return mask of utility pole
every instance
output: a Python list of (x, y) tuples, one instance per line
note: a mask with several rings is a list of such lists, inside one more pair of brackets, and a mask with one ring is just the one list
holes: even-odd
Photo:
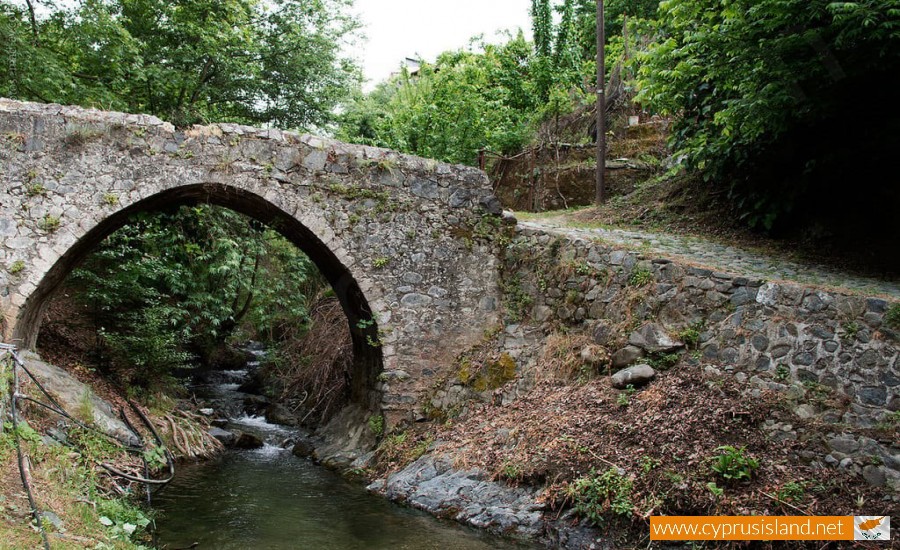
[(597, 42), (597, 143), (597, 162), (595, 196), (595, 203), (599, 205), (606, 200), (605, 174), (606, 140), (605, 117), (605, 36), (604, 9), (604, 0), (597, 0), (597, 22), (596, 26)]

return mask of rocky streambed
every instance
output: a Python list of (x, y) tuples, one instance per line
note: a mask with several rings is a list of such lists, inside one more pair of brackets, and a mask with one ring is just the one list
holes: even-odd
[[(175, 480), (153, 501), (161, 516), (157, 521), (159, 542), (170, 547), (228, 548), (323, 548), (346, 549), (395, 548), (474, 549), (530, 547), (495, 536), (505, 529), (492, 529), (493, 517), (509, 516), (502, 525), (511, 527), (540, 514), (527, 511), (530, 495), (524, 491), (502, 495), (496, 490), (484, 493), (487, 500), (480, 521), (467, 521), (472, 526), (489, 528), (476, 530), (431, 515), (448, 516), (450, 482), (443, 485), (431, 507), (418, 495), (402, 498), (401, 491), (409, 491), (415, 483), (409, 475), (391, 479), (391, 493), (382, 492), (392, 500), (403, 500), (411, 506), (399, 506), (375, 494), (376, 484), (368, 492), (364, 486), (299, 455), (327, 448), (327, 442), (295, 427), (269, 422), (273, 417), (290, 413), (260, 396), (240, 391), (258, 365), (255, 359), (245, 369), (207, 372), (193, 390), (204, 405), (202, 412), (214, 418), (212, 433), (224, 443), (228, 450), (215, 460), (180, 466)], [(476, 490), (488, 490), (489, 482), (479, 489), (466, 474), (459, 478)], [(503, 511), (489, 512), (497, 498), (504, 502)], [(427, 480), (440, 485), (440, 481), (433, 476)], [(530, 534), (513, 528), (513, 533)], [(465, 498), (474, 499), (477, 495), (469, 494)]]

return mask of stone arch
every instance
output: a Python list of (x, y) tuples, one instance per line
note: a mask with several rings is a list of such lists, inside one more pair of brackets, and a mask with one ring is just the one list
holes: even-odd
[[(500, 227), (500, 208), (485, 173), (472, 168), (448, 165), (400, 153), (284, 131), (225, 124), (178, 129), (154, 117), (0, 99), (0, 311), (4, 341), (32, 346), (45, 301), (80, 257), (123, 222), (127, 213), (194, 201), (211, 201), (275, 226), (314, 260), (341, 296), (352, 328), (358, 364), (354, 390), (355, 399), (378, 404), (388, 424), (420, 417), (422, 402), (434, 384), (453, 370), (458, 353), (482, 340), (486, 328), (497, 325), (500, 293), (496, 245), (490, 237)], [(364, 314), (378, 324), (361, 333), (355, 324)], [(377, 351), (369, 348), (367, 335), (383, 343)]]
[(351, 270), (322, 239), (295, 217), (256, 194), (239, 188), (217, 183), (209, 184), (192, 184), (166, 189), (114, 212), (103, 219), (67, 249), (44, 275), (21, 309), (12, 332), (14, 341), (29, 349), (35, 347), (42, 318), (50, 298), (65, 279), (105, 238), (123, 226), (133, 214), (151, 212), (182, 205), (212, 204), (236, 211), (275, 229), (309, 257), (331, 285), (347, 317), (353, 344), (353, 359), (351, 377), (351, 396), (354, 401), (369, 406), (376, 406), (379, 400), (373, 389), (383, 367), (381, 348), (370, 344), (378, 335), (377, 323), (360, 329), (359, 320), (372, 320), (374, 316), (369, 297), (361, 288), (358, 279), (365, 276)]

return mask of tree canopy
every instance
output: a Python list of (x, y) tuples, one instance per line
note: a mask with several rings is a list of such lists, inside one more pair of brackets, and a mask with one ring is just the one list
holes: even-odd
[(34, 0), (25, 3), (0, 1), (0, 38), (5, 46), (0, 52), (0, 96), (154, 114), (180, 125), (209, 121), (226, 121), (294, 127), (320, 126), (331, 120), (335, 106), (355, 87), (359, 79), (358, 67), (340, 51), (342, 44), (353, 38), (358, 24), (347, 12), (352, 0), (105, 0), (83, 0), (68, 8)]
[(660, 4), (657, 39), (643, 57), (640, 75), (641, 101), (676, 118), (672, 144), (689, 169), (703, 175), (705, 179), (727, 185), (749, 222), (771, 228), (779, 216), (792, 211), (804, 193), (813, 188), (827, 196), (825, 183), (846, 177), (857, 179), (860, 174), (853, 174), (857, 159), (865, 157), (867, 166), (879, 162), (880, 153), (898, 124), (896, 114), (880, 113), (876, 124), (862, 123), (853, 106), (875, 100), (884, 107), (894, 102), (887, 97), (895, 93), (900, 67), (900, 0), (868, 0), (860, 2), (832, 2), (821, 0), (742, 0), (723, 3), (716, 0), (667, 0)]
[[(476, 164), (479, 150), (485, 149), (500, 153), (515, 153), (531, 141), (536, 126), (545, 118), (569, 111), (594, 84), (595, 59), (584, 57), (578, 18), (584, 16), (575, 10), (580, 6), (576, 0), (565, 0), (557, 6), (549, 0), (534, 0), (531, 7), (534, 41), (527, 41), (522, 32), (509, 36), (504, 43), (492, 44), (481, 40), (472, 42), (471, 48), (445, 52), (433, 63), (424, 63), (415, 76), (405, 72), (381, 84), (370, 94), (357, 96), (346, 108), (340, 120), (338, 138), (391, 148), (452, 162)], [(554, 24), (553, 9), (560, 11), (560, 20)]]
[(473, 164), (477, 161), (478, 150), (485, 147), (500, 151), (512, 151), (521, 147), (528, 138), (528, 122), (530, 114), (537, 106), (536, 90), (528, 68), (530, 46), (521, 34), (502, 46), (484, 45), (483, 53), (457, 51), (443, 53), (434, 64), (424, 63), (414, 77), (405, 72), (391, 80), (380, 84), (373, 92), (348, 105), (342, 116), (338, 137), (346, 140), (386, 147), (453, 162)]

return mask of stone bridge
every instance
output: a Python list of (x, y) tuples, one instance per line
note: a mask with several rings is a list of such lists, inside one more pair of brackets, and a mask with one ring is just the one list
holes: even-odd
[(3, 340), (33, 349), (47, 300), (76, 265), (103, 239), (125, 223), (133, 213), (204, 201), (228, 207), (274, 227), (299, 247), (317, 264), (340, 298), (353, 334), (355, 364), (352, 374), (354, 399), (369, 408), (382, 408), (392, 423), (409, 414), (422, 390), (433, 386), (438, 367), (481, 338), (485, 327), (498, 322), (498, 267), (496, 257), (477, 229), (497, 226), (500, 212), (486, 176), (478, 170), (289, 132), (223, 123), (180, 130), (154, 117), (0, 99), (0, 300)]

